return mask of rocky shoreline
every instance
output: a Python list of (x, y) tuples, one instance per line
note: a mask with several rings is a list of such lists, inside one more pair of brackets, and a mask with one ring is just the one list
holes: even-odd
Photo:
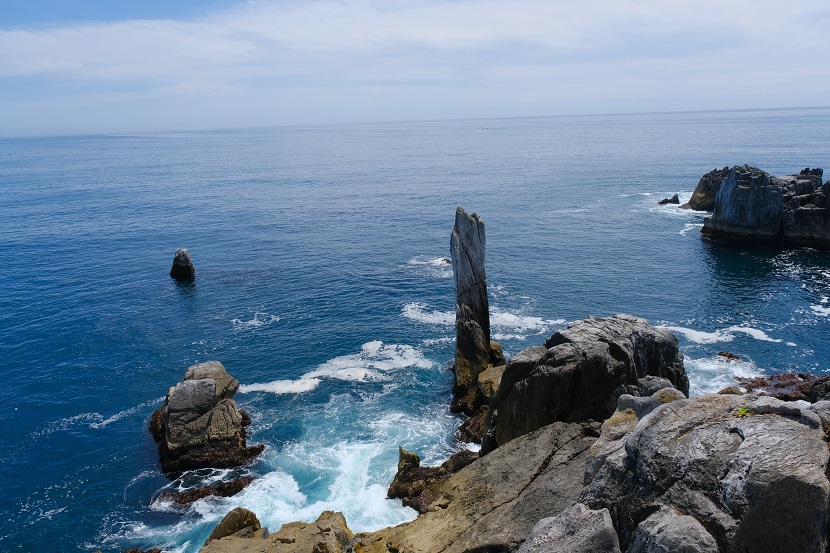
[[(455, 380), (452, 410), (469, 415), (458, 431), (463, 440), (481, 442), (481, 452), (460, 451), (439, 467), (422, 467), (417, 453), (399, 449), (398, 472), (387, 493), (420, 512), (414, 521), (374, 532), (354, 534), (341, 513), (326, 511), (313, 523), (290, 522), (271, 534), (250, 510), (235, 508), (219, 523), (201, 549), (201, 553), (481, 553), (606, 552), (610, 553), (827, 551), (830, 514), (830, 377), (787, 375), (742, 381), (718, 393), (688, 399), (689, 384), (675, 334), (631, 315), (585, 318), (552, 335), (543, 345), (528, 347), (505, 362), (499, 344), (490, 340), (484, 268), (484, 222), (458, 208), (451, 247), (456, 288), (456, 331)], [(192, 367), (156, 413), (151, 424), (165, 470), (182, 470), (181, 460), (208, 444), (217, 450), (217, 459), (233, 458), (237, 465), (252, 459), (262, 449), (245, 445), (243, 417), (227, 405), (239, 384), (217, 363)], [(178, 414), (187, 412), (186, 429), (195, 422), (228, 421), (219, 434), (175, 430)], [(199, 408), (178, 408), (204, 395)], [(190, 440), (191, 434), (202, 436), (200, 443)], [(213, 388), (202, 382), (205, 377), (214, 381)], [(719, 177), (709, 175), (707, 187)]]

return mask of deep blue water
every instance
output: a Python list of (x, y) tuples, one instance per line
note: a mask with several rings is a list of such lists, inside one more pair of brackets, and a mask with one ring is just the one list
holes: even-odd
[[(655, 203), (677, 192), (685, 202), (703, 172), (727, 165), (750, 163), (782, 176), (812, 166), (829, 167), (830, 109), (512, 119), (326, 126), (147, 135), (0, 140), (0, 361), (3, 365), (0, 544), (8, 551), (118, 551), (131, 547), (165, 546), (168, 551), (197, 551), (212, 527), (232, 506), (249, 506), (272, 530), (288, 520), (312, 520), (327, 507), (344, 511), (353, 530), (371, 530), (413, 518), (415, 513), (383, 497), (395, 470), (398, 444), (421, 453), (427, 463), (440, 462), (462, 446), (451, 437), (458, 420), (447, 412), (452, 375), (446, 370), (453, 353), (451, 269), (440, 261), (449, 255), (449, 231), (457, 204), (484, 217), (494, 338), (502, 340), (508, 355), (538, 343), (568, 322), (589, 315), (634, 314), (678, 331), (695, 394), (730, 385), (732, 375), (796, 371), (820, 373), (830, 370), (830, 254), (810, 250), (736, 249), (705, 243), (698, 236), (703, 215)], [(239, 471), (204, 471), (170, 483), (159, 471), (155, 447), (146, 429), (151, 414), (191, 363), (219, 359), (243, 385), (236, 399), (253, 417), (251, 442), (269, 446), (257, 464)], [(182, 511), (154, 500), (160, 490), (229, 478), (242, 472), (256, 475), (255, 483), (236, 498), (203, 500)], [(198, 274), (194, 285), (177, 285), (167, 275), (177, 247), (189, 248)], [(714, 354), (725, 349), (742, 356), (741, 363), (720, 363)]]

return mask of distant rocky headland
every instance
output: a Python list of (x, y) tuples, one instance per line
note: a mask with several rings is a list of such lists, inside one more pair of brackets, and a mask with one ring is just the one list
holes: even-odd
[(680, 207), (703, 211), (712, 211), (712, 216), (705, 219), (702, 231), (704, 237), (717, 241), (773, 244), (788, 247), (811, 247), (821, 249), (830, 249), (830, 181), (822, 183), (823, 170), (806, 168), (795, 175), (776, 177), (756, 167), (742, 165), (729, 168), (715, 169), (702, 177), (689, 202)]
[[(400, 448), (398, 470), (388, 494), (421, 513), (414, 521), (369, 533), (352, 533), (341, 513), (326, 510), (315, 522), (290, 522), (271, 534), (248, 509), (235, 508), (219, 523), (201, 549), (202, 553), (535, 553), (782, 552), (826, 552), (830, 519), (830, 379), (797, 374), (747, 380), (716, 393), (689, 399), (689, 383), (675, 334), (634, 316), (588, 317), (505, 360), (499, 345), (490, 339), (484, 253), (484, 220), (459, 208), (451, 235), (451, 252), (456, 290), (456, 342), (453, 411), (468, 415), (457, 434), (462, 441), (481, 442), (481, 452), (461, 450), (439, 467), (422, 467), (417, 453)], [(262, 450), (245, 444), (245, 416), (230, 399), (239, 384), (216, 362), (192, 366), (151, 420), (151, 431), (158, 442), (163, 470), (182, 470), (187, 467), (246, 463)], [(794, 177), (776, 178), (743, 165), (706, 174), (692, 198), (693, 210), (706, 207), (711, 196), (714, 215), (706, 221), (707, 235), (748, 236), (758, 227), (758, 235), (779, 240), (785, 228), (789, 240), (808, 235), (806, 228), (827, 229), (827, 183), (821, 185), (821, 170), (806, 170)], [(726, 363), (737, 356), (722, 351)], [(733, 207), (739, 200), (756, 206)]]

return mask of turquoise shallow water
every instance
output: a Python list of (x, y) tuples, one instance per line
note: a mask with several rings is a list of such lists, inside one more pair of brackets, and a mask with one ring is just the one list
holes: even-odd
[[(458, 420), (448, 412), (453, 345), (451, 269), (441, 262), (449, 253), (449, 230), (458, 203), (485, 218), (493, 332), (509, 355), (541, 341), (568, 322), (589, 315), (634, 314), (677, 331), (695, 394), (731, 384), (732, 375), (795, 371), (822, 373), (829, 369), (830, 254), (809, 250), (733, 249), (700, 241), (702, 215), (655, 203), (675, 193), (687, 200), (702, 173), (728, 164), (751, 163), (779, 175), (828, 164), (830, 109), (399, 123), (142, 135), (0, 140), (0, 260), (0, 343), (4, 380), (0, 464), (3, 548), (12, 551), (117, 551), (131, 547), (165, 546), (169, 551), (196, 551), (220, 517), (233, 506), (247, 505), (272, 529), (289, 520), (313, 519), (325, 508), (343, 509), (353, 530), (369, 530), (411, 519), (415, 513), (383, 497), (395, 470), (398, 444), (420, 452), (427, 462), (440, 462), (461, 446), (451, 437)], [(239, 471), (201, 471), (171, 482), (159, 473), (154, 445), (146, 429), (150, 415), (191, 363), (218, 358), (243, 385), (236, 399), (253, 416), (252, 440), (269, 446), (257, 464)], [(182, 511), (155, 500), (159, 491), (230, 478), (243, 472), (257, 476), (255, 483), (236, 498), (203, 500)], [(178, 285), (166, 276), (176, 247), (189, 247), (198, 273), (194, 285)], [(714, 354), (725, 349), (743, 356), (741, 363), (720, 363)]]

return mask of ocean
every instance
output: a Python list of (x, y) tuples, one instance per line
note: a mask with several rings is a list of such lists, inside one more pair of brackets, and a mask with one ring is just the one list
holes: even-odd
[[(830, 108), (807, 109), (440, 121), (0, 140), (0, 359), (3, 364), (0, 543), (5, 551), (86, 551), (162, 547), (169, 552), (196, 552), (220, 517), (236, 505), (251, 508), (272, 531), (288, 520), (314, 520), (323, 509), (342, 510), (354, 532), (372, 530), (414, 519), (415, 512), (384, 496), (396, 469), (398, 445), (419, 452), (425, 464), (439, 463), (466, 445), (453, 440), (460, 418), (449, 413), (454, 345), (453, 272), (447, 263), (450, 230), (458, 204), (484, 218), (493, 339), (501, 341), (508, 357), (582, 317), (630, 313), (677, 332), (694, 395), (720, 390), (739, 377), (790, 371), (822, 374), (830, 370), (830, 253), (806, 249), (735, 248), (704, 242), (699, 235), (704, 215), (657, 202), (676, 193), (686, 202), (704, 172), (746, 162), (781, 176), (809, 167), (830, 167)], [(243, 469), (192, 471), (173, 481), (161, 474), (155, 445), (147, 429), (149, 417), (191, 364), (218, 359), (242, 385), (235, 399), (253, 418), (248, 441), (268, 446), (261, 458)], [(206, 498), (184, 509), (158, 499), (160, 491), (189, 488), (249, 474), (256, 480), (235, 498)], [(193, 284), (178, 284), (167, 276), (176, 248), (190, 250), (197, 272)], [(725, 349), (742, 357), (728, 363), (716, 355)]]

